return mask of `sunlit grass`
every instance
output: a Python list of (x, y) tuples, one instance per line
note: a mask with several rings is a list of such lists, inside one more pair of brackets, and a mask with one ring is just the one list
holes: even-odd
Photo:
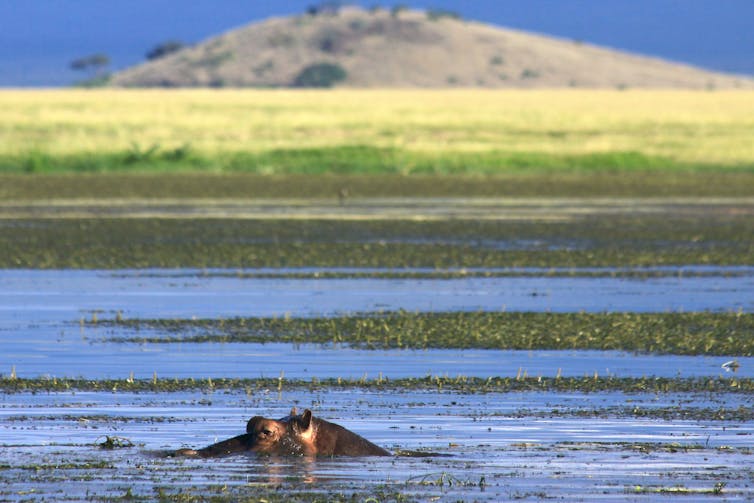
[(508, 169), (650, 168), (701, 167), (753, 168), (754, 157), (754, 91), (609, 91), (553, 90), (523, 91), (456, 90), (450, 91), (383, 90), (304, 91), (298, 90), (8, 90), (0, 92), (0, 169), (7, 171), (82, 171), (174, 169), (196, 169), (209, 171), (306, 172), (331, 171), (330, 165), (343, 172), (495, 172)]

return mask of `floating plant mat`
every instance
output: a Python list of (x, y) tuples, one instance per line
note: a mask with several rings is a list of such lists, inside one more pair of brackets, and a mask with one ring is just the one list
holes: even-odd
[[(515, 498), (617, 499), (646, 494), (721, 495), (736, 499), (750, 499), (754, 494), (750, 482), (752, 421), (718, 414), (722, 411), (751, 409), (751, 394), (716, 392), (620, 393), (533, 392), (470, 394), (446, 390), (398, 392), (363, 388), (310, 390), (285, 388), (282, 392), (244, 389), (167, 392), (93, 392), (80, 389), (48, 393), (16, 393), (3, 396), (0, 406), (0, 497), (13, 500), (26, 498), (64, 500), (131, 498), (182, 500), (211, 497), (224, 502), (246, 497), (282, 501), (297, 498), (302, 501), (367, 499), (386, 500), (497, 501)], [(240, 456), (208, 460), (164, 458), (158, 453), (184, 446), (198, 446), (240, 433), (249, 417), (259, 414), (274, 417), (286, 416), (291, 405), (314, 408), (316, 415), (335, 421), (394, 451), (430, 451), (450, 456), (404, 457), (377, 459), (281, 459)], [(687, 418), (667, 411), (687, 412)]]
[(407, 348), (412, 349), (444, 348), (518, 350), (618, 350), (648, 353), (667, 353), (689, 355), (754, 355), (754, 313), (586, 313), (478, 312), (414, 313), (400, 311), (394, 312), (329, 317), (297, 318), (292, 317), (209, 319), (117, 319), (89, 322), (88, 327), (103, 326), (119, 334), (105, 336), (106, 342), (193, 343), (219, 342), (228, 343), (311, 343), (367, 349)]
[[(754, 277), (754, 266), (691, 266), (623, 267), (552, 267), (548, 268), (528, 267), (486, 268), (452, 268), (444, 269), (422, 268), (353, 268), (343, 267), (321, 268), (312, 267), (241, 269), (236, 270), (216, 269), (143, 270), (138, 273), (141, 278), (204, 278), (273, 279), (450, 279), (473, 277), (485, 278), (500, 277), (532, 278), (567, 277), (648, 279), (653, 278), (716, 277)], [(132, 271), (124, 271), (121, 276), (127, 277), (135, 273)]]
[(276, 378), (159, 378), (155, 372), (151, 379), (136, 379), (132, 376), (122, 379), (96, 379), (47, 377), (37, 378), (23, 378), (15, 376), (0, 377), (0, 387), (5, 393), (78, 391), (111, 392), (166, 392), (202, 390), (212, 392), (220, 390), (242, 390), (248, 394), (304, 390), (314, 393), (330, 390), (415, 391), (444, 391), (471, 394), (503, 393), (528, 391), (597, 393), (609, 391), (618, 391), (636, 393), (726, 393), (750, 395), (754, 392), (754, 379), (729, 377), (705, 378), (669, 378), (653, 377), (627, 378), (590, 376), (578, 377), (531, 377), (525, 376), (505, 377), (433, 376), (398, 378), (391, 378), (381, 375), (371, 378), (366, 375), (356, 378), (336, 378), (286, 379), (282, 374)]

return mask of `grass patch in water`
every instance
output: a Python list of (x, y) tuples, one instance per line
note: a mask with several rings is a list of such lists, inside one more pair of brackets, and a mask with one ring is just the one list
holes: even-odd
[(43, 471), (70, 470), (97, 470), (108, 469), (106, 470), (116, 469), (116, 466), (112, 464), (112, 462), (101, 460), (96, 461), (86, 462), (70, 462), (50, 464), (40, 464), (12, 465), (6, 464), (0, 465), (0, 470), (20, 470), (36, 472)]
[(210, 379), (172, 378), (138, 380), (120, 379), (46, 378), (16, 378), (0, 377), (0, 391), (8, 394), (16, 393), (76, 392), (81, 391), (114, 393), (200, 391), (240, 391), (250, 394), (302, 390), (317, 392), (325, 390), (354, 389), (374, 391), (408, 392), (423, 391), (446, 391), (464, 394), (525, 392), (562, 392), (595, 393), (613, 391), (632, 393), (735, 393), (754, 394), (754, 378), (660, 378), (656, 377), (624, 378), (590, 376), (578, 377), (495, 377), (483, 378), (463, 376), (429, 376), (414, 378), (391, 379), (381, 376), (369, 380), (366, 375), (361, 378), (295, 379), (269, 378), (214, 378)]
[[(560, 408), (548, 410), (537, 410), (521, 409), (509, 414), (491, 414), (495, 416), (518, 418), (526, 417), (551, 419), (556, 418), (619, 418), (660, 419), (666, 421), (682, 421), (701, 420), (734, 421), (744, 422), (754, 420), (754, 409), (743, 405), (736, 408), (715, 407), (670, 406), (646, 407), (617, 406), (604, 408)], [(687, 445), (684, 449), (691, 449)], [(698, 446), (694, 448), (703, 448), (703, 446)]]
[[(353, 271), (344, 270), (258, 271), (203, 271), (195, 273), (186, 273), (185, 277), (211, 278), (262, 279), (278, 279), (282, 280), (299, 279), (315, 280), (322, 279), (447, 279), (513, 277), (520, 278), (554, 278), (569, 277), (592, 278), (625, 278), (640, 279), (663, 278), (745, 277), (751, 275), (751, 271), (730, 269), (722, 271), (713, 269), (708, 270), (670, 267), (665, 269), (653, 269), (648, 267), (632, 268), (601, 268), (597, 269), (579, 268), (553, 268), (530, 270), (513, 268), (479, 269), (456, 268), (441, 270), (391, 270)], [(164, 277), (164, 273), (151, 273), (141, 273), (139, 277)]]
[(683, 265), (750, 265), (754, 250), (754, 218), (733, 209), (706, 215), (616, 215), (562, 222), (423, 221), (378, 221), (195, 219), (34, 219), (0, 220), (0, 268), (176, 268), (332, 267), (405, 268), (424, 267), (438, 269), (473, 267), (572, 267)]
[(234, 485), (207, 485), (200, 487), (183, 487), (179, 489), (168, 487), (161, 487), (155, 488), (155, 494), (141, 496), (130, 493), (123, 501), (143, 500), (150, 501), (155, 498), (162, 502), (174, 502), (185, 503), (210, 501), (214, 503), (233, 503), (241, 501), (246, 502), (265, 503), (359, 503), (402, 502), (406, 503), (424, 500), (414, 496), (393, 490), (383, 490), (366, 491), (359, 489), (346, 491), (330, 490), (315, 490), (293, 487), (292, 488), (289, 480), (287, 484), (264, 484), (258, 485), (251, 483), (244, 486)]
[(626, 487), (625, 494), (644, 495), (682, 496), (697, 495), (702, 495), (723, 496), (727, 493), (723, 492), (726, 485), (726, 482), (718, 482), (711, 489), (703, 488), (689, 488), (681, 485), (671, 486), (660, 486), (652, 485), (650, 486), (638, 485)]
[(97, 325), (109, 325), (130, 330), (149, 329), (156, 330), (164, 335), (114, 337), (107, 339), (112, 342), (149, 343), (223, 342), (246, 343), (291, 343), (340, 344), (363, 349), (405, 348), (410, 349), (442, 348), (520, 350), (611, 350), (688, 355), (754, 356), (754, 313), (590, 313), (480, 312), (412, 313), (401, 311), (381, 314), (316, 318), (295, 318), (287, 317), (180, 320), (158, 319), (134, 319), (98, 320)]

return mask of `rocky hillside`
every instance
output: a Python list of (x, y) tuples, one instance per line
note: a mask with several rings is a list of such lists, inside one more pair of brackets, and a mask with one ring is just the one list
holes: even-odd
[(335, 14), (304, 14), (292, 17), (274, 18), (242, 27), (155, 60), (125, 70), (114, 75), (111, 85), (135, 87), (147, 86), (285, 87), (289, 86), (402, 87), (438, 88), (443, 87), (530, 88), (547, 87), (630, 88), (644, 87), (683, 88), (754, 88), (752, 79), (707, 71), (693, 67), (576, 42), (527, 33), (420, 11), (389, 12), (385, 10), (367, 11), (349, 7)]

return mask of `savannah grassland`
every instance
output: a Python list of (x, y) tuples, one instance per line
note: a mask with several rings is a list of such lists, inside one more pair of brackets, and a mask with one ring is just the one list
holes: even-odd
[(563, 90), (513, 91), (475, 90), (348, 90), (326, 91), (278, 90), (10, 90), (0, 92), (0, 173), (122, 172), (191, 171), (226, 173), (290, 174), (294, 173), (492, 175), (568, 172), (700, 170), (754, 172), (754, 91), (603, 91)]

